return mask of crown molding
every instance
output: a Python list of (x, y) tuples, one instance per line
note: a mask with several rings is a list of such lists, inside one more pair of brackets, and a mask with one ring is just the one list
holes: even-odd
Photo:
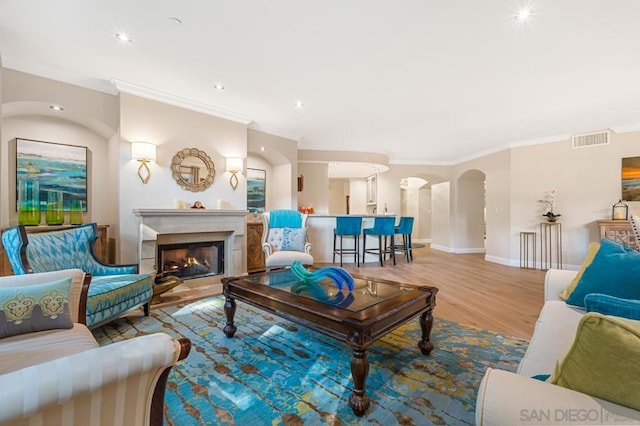
[(108, 81), (99, 79), (83, 77), (70, 73), (39, 65), (11, 57), (2, 56), (2, 66), (5, 68), (69, 84), (82, 87), (112, 95), (118, 95), (118, 90)]
[(211, 105), (199, 102), (194, 100), (153, 89), (122, 80), (112, 79), (111, 82), (120, 92), (129, 94), (160, 102), (202, 113), (237, 122), (247, 125), (253, 121), (249, 116), (222, 109)]
[(248, 129), (257, 131), (279, 137), (291, 140), (297, 142), (298, 144), (302, 142), (302, 138), (299, 134), (295, 134), (281, 131), (274, 128), (265, 127), (257, 122), (253, 121), (248, 125)]
[(610, 127), (610, 129), (614, 131), (616, 133), (625, 133), (637, 131), (640, 131), (640, 123), (634, 123), (636, 124), (632, 124), (617, 126)]

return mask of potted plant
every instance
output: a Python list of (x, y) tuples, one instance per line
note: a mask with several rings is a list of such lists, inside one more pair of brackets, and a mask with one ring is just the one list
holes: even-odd
[(544, 204), (544, 211), (542, 216), (546, 217), (548, 222), (556, 222), (561, 215), (554, 212), (555, 204), (556, 190), (552, 190), (547, 192), (544, 199), (538, 200)]

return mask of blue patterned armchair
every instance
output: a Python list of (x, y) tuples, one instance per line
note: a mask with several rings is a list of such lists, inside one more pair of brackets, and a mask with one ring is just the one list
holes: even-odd
[(153, 293), (153, 280), (150, 274), (138, 274), (138, 265), (107, 265), (97, 259), (93, 251), (93, 244), (97, 237), (97, 226), (93, 223), (75, 227), (27, 234), (23, 226), (11, 227), (2, 233), (2, 242), (15, 275), (54, 271), (72, 268), (80, 269), (92, 276), (87, 299), (86, 323), (89, 328), (94, 328), (116, 318), (125, 312), (143, 305), (145, 315), (149, 315), (149, 302)]

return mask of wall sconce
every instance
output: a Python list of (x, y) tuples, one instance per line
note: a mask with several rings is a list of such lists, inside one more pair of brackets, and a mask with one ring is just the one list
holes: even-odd
[(612, 208), (612, 219), (615, 220), (628, 220), (628, 205), (622, 202), (621, 198), (618, 203), (614, 204)]
[(230, 184), (234, 191), (237, 189), (238, 183), (238, 179), (237, 174), (243, 172), (243, 159), (241, 158), (229, 157), (231, 158), (226, 158), (226, 170), (232, 174), (230, 178)]
[[(150, 170), (147, 163), (151, 161), (156, 161), (156, 145), (146, 142), (131, 142), (131, 153), (132, 159), (139, 161), (141, 163), (138, 169), (138, 174), (143, 184), (147, 183), (151, 175)], [(143, 169), (147, 172), (143, 175)]]
[(301, 175), (297, 177), (297, 190), (298, 192), (302, 192), (303, 191), (304, 183), (304, 177), (301, 173)]

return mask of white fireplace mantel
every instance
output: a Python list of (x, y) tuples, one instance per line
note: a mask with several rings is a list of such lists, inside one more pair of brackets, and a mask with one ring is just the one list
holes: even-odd
[(157, 241), (159, 235), (200, 234), (209, 233), (217, 235), (225, 242), (225, 255), (224, 276), (239, 276), (246, 270), (245, 253), (246, 240), (245, 235), (246, 225), (245, 218), (249, 211), (243, 210), (176, 209), (134, 209), (133, 211), (139, 222), (138, 242), (139, 241), (138, 251), (140, 262), (140, 271), (144, 273), (156, 273)]

